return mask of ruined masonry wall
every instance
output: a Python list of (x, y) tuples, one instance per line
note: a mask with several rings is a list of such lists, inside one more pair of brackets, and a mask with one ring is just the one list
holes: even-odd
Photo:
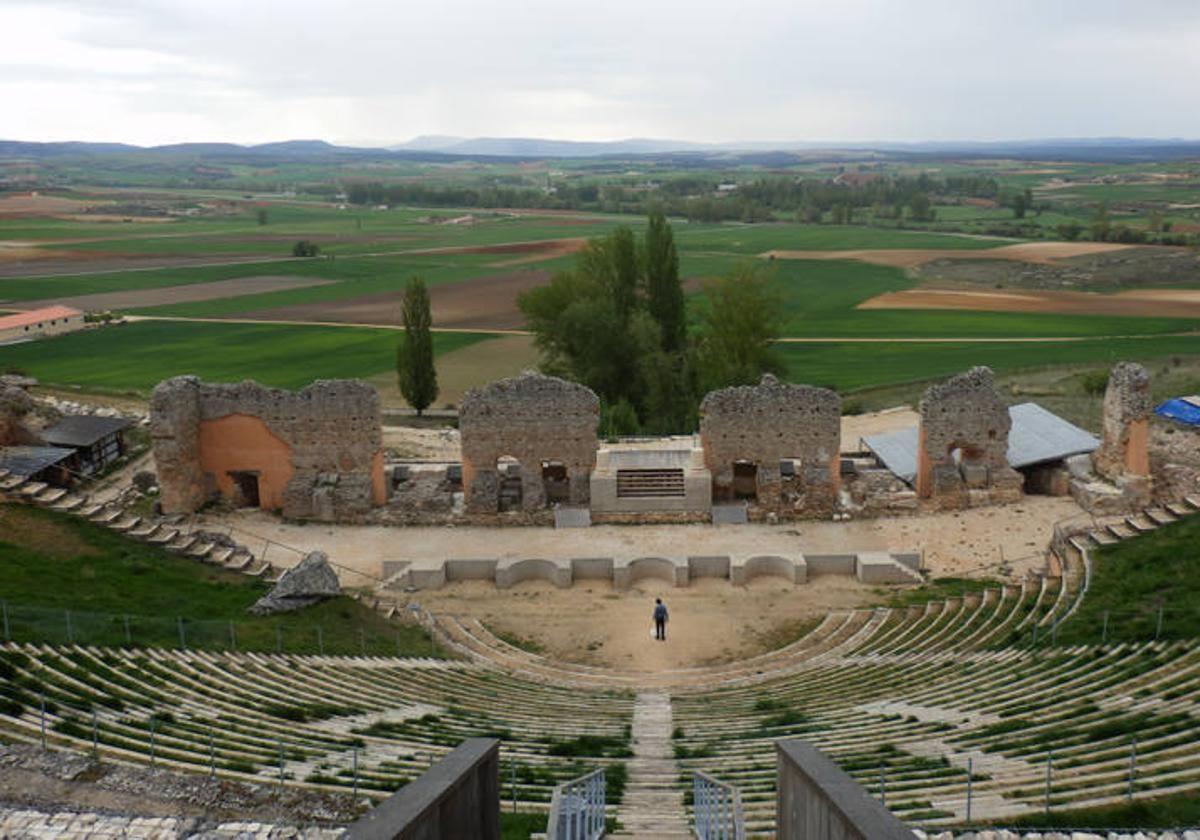
[(500, 477), (496, 467), (498, 458), (511, 457), (519, 461), (522, 486), (522, 508), (529, 511), (546, 506), (542, 475), (542, 461), (557, 461), (566, 468), (569, 485), (569, 504), (588, 504), (590, 474), (596, 463), (599, 399), (589, 388), (557, 378), (526, 372), (516, 377), (503, 379), (465, 393), (459, 411), (463, 472), (467, 511), (474, 513), (494, 513), (498, 508)]
[(1111, 370), (1103, 404), (1103, 436), (1101, 445), (1092, 458), (1098, 474), (1113, 481), (1127, 475), (1149, 476), (1148, 442), (1150, 417), (1153, 407), (1150, 388), (1151, 378), (1147, 370), (1141, 365), (1129, 362), (1119, 362)]
[[(817, 515), (833, 509), (838, 495), (841, 422), (841, 398), (832, 390), (812, 386), (783, 383), (771, 375), (765, 375), (759, 385), (724, 388), (707, 394), (700, 405), (700, 434), (705, 460), (719, 494), (732, 486), (734, 461), (751, 461), (757, 465), (758, 506)], [(786, 494), (779, 464), (782, 459), (797, 459), (797, 473)]]
[[(937, 500), (942, 507), (968, 507), (1020, 499), (1022, 479), (1007, 463), (1007, 453), (1011, 419), (1006, 406), (994, 389), (993, 371), (986, 367), (976, 367), (928, 388), (920, 401), (916, 487), (918, 497)], [(954, 454), (957, 449), (962, 459), (956, 462)]]
[(292, 473), (276, 499), (284, 516), (332, 521), (354, 519), (385, 500), (380, 403), (376, 389), (356, 380), (320, 380), (298, 392), (269, 388), (250, 381), (234, 384), (207, 384), (194, 377), (179, 377), (160, 383), (151, 394), (150, 427), (164, 513), (193, 511), (226, 486), (227, 476), (218, 477), (203, 468), (205, 463), (218, 463), (227, 470), (255, 470), (253, 451), (220, 430), (224, 427), (236, 429), (240, 424), (218, 422), (238, 415), (255, 419), (287, 447)]

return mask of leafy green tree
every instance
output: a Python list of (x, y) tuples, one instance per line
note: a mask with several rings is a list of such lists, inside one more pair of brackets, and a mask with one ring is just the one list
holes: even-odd
[(707, 305), (702, 312), (697, 348), (700, 381), (704, 391), (731, 385), (756, 383), (764, 373), (783, 374), (785, 366), (773, 342), (779, 336), (781, 301), (770, 288), (770, 273), (765, 267), (747, 263), (738, 267), (727, 277), (706, 283), (704, 289)]
[(679, 260), (671, 228), (662, 213), (655, 213), (649, 217), (645, 241), (645, 261), (647, 300), (648, 311), (658, 324), (661, 331), (663, 349), (668, 352), (676, 351), (683, 347), (686, 339), (686, 320), (684, 296), (679, 274)]
[(397, 358), (397, 368), (400, 392), (409, 404), (419, 415), (437, 398), (438, 390), (431, 329), (431, 312), (430, 299), (424, 281), (419, 277), (412, 277), (408, 282), (402, 303), (402, 316), (404, 335), (398, 347)]
[(293, 246), (292, 253), (294, 257), (304, 257), (311, 258), (319, 255), (320, 249), (317, 244), (307, 240), (300, 240)]
[(1021, 219), (1025, 218), (1027, 206), (1024, 194), (1018, 193), (1013, 197), (1012, 206), (1014, 218)]
[(916, 221), (932, 221), (935, 215), (932, 209), (931, 201), (926, 193), (922, 192), (916, 192), (912, 196), (909, 202), (910, 217)]
[(259, 208), (256, 212), (256, 217), (258, 225), (263, 226), (267, 225), (269, 220), (268, 216), (268, 212), (266, 208)]

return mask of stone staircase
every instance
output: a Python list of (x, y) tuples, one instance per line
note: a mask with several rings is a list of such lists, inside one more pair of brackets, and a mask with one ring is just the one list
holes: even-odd
[(623, 799), (616, 816), (621, 829), (613, 837), (659, 838), (690, 838), (691, 834), (678, 783), (679, 769), (674, 758), (672, 737), (673, 721), (670, 697), (662, 693), (644, 693), (637, 696), (633, 712), (632, 733), (634, 756), (627, 764), (628, 780)]

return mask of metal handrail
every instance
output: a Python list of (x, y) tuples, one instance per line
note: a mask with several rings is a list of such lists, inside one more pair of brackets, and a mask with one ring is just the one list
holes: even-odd
[(556, 786), (552, 797), (546, 833), (547, 840), (597, 840), (605, 835), (605, 776), (603, 768)]
[(740, 793), (737, 788), (702, 772), (695, 771), (693, 781), (694, 832), (698, 840), (745, 840), (744, 818)]

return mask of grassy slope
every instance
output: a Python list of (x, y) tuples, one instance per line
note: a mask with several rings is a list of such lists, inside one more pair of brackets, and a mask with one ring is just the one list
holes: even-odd
[(1147, 535), (1099, 551), (1096, 555), (1091, 586), (1080, 607), (1059, 629), (1059, 644), (1100, 642), (1105, 612), (1109, 613), (1108, 639), (1121, 641), (1146, 641), (1154, 638), (1159, 607), (1165, 608), (1161, 638), (1193, 638), (1200, 627), (1200, 555), (1196, 552), (1200, 541), (1200, 516), (1192, 516)]
[(251, 617), (245, 610), (269, 588), (266, 583), (179, 557), (126, 538), (76, 518), (25, 506), (0, 504), (0, 590), (8, 607), (13, 638), (19, 641), (66, 641), (66, 610), (72, 610), (73, 640), (86, 643), (119, 644), (125, 640), (122, 616), (129, 614), (136, 643), (175, 646), (179, 640), (177, 618), (184, 618), (190, 646), (224, 648), (230, 643), (229, 622), (234, 622), (238, 649), (276, 650), (276, 626), (287, 651), (299, 652), (317, 649), (316, 627), (320, 625), (326, 652), (360, 653), (363, 631), (370, 651), (392, 654), (431, 655), (433, 645), (422, 629), (394, 624), (347, 597), (331, 600), (312, 608), (276, 617)]
[[(46, 383), (83, 385), (92, 390), (132, 390), (147, 393), (157, 382), (174, 375), (193, 374), (212, 381), (238, 381), (249, 378), (268, 385), (295, 389), (321, 378), (367, 377), (393, 368), (399, 332), (389, 330), (202, 323), (140, 322), (0, 348), (0, 369), (20, 369)], [(435, 354), (457, 350), (490, 337), (482, 333), (437, 333), (434, 338)]]

